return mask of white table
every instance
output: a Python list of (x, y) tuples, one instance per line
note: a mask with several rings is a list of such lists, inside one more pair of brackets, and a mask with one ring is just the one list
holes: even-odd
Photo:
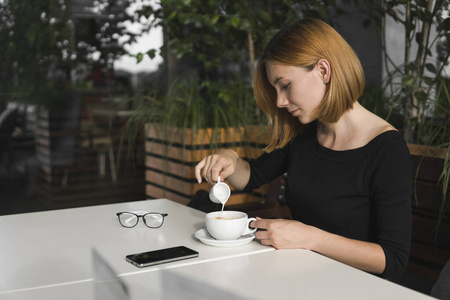
[[(329, 259), (316, 253), (304, 250), (280, 250), (241, 256), (165, 269), (158, 272), (144, 272), (120, 276), (130, 289), (131, 300), (148, 299), (156, 300), (177, 299), (217, 300), (242, 299), (344, 299), (348, 300), (373, 299), (395, 299), (424, 300), (432, 298)], [(87, 281), (71, 284), (25, 290), (0, 295), (1, 300), (18, 300), (55, 299), (76, 300), (81, 299), (88, 300), (93, 299), (94, 289), (94, 281)]]
[[(5, 216), (0, 217), (0, 282), (0, 295), (5, 292), (47, 286), (89, 281), (93, 280), (91, 250), (94, 246), (111, 265), (119, 275), (123, 275), (156, 271), (168, 266), (173, 267), (253, 253), (272, 251), (271, 247), (264, 246), (255, 241), (241, 247), (217, 248), (202, 244), (194, 236), (195, 231), (203, 227), (205, 213), (165, 199), (134, 202), (69, 209)], [(200, 252), (200, 257), (154, 267), (140, 269), (125, 261), (125, 255), (174, 246), (183, 245)], [(168, 213), (163, 226), (157, 229), (148, 228), (140, 221), (135, 228), (124, 228), (119, 224), (116, 213), (123, 211), (143, 211)]]
[[(131, 299), (190, 299), (187, 295), (194, 293), (196, 299), (211, 299), (211, 292), (215, 300), (232, 299), (431, 299), (429, 297), (345, 265), (310, 251), (302, 250), (277, 250), (264, 246), (255, 241), (243, 246), (228, 248), (218, 248), (201, 244), (192, 234), (203, 226), (204, 213), (167, 200), (162, 199), (17, 215), (0, 217), (0, 254), (2, 258), (0, 268), (0, 299), (8, 300), (45, 299), (86, 300), (93, 299), (94, 284), (91, 263), (91, 248), (96, 247), (130, 289)], [(197, 258), (147, 268), (139, 269), (124, 260), (127, 254), (183, 244), (198, 251), (201, 255)], [(115, 212), (138, 210), (164, 212), (169, 214), (161, 228), (153, 230), (140, 223), (133, 229), (122, 228), (118, 222)]]
[[(229, 299), (256, 299), (260, 300), (285, 299), (339, 299), (354, 300), (403, 299), (433, 299), (427, 296), (335, 261), (311, 251), (295, 249), (296, 250), (282, 250), (239, 257), (203, 264), (198, 264), (166, 271), (163, 275), (161, 281), (162, 285), (161, 289), (169, 299), (183, 299), (183, 295), (195, 294), (197, 299), (208, 299), (210, 294), (220, 295), (224, 293), (214, 291), (225, 291), (229, 295), (215, 297), (214, 300)], [(133, 277), (134, 284), (145, 282), (145, 273), (140, 276)], [(174, 283), (182, 285), (185, 289), (174, 289), (169, 286)], [(203, 295), (201, 286), (207, 290)]]

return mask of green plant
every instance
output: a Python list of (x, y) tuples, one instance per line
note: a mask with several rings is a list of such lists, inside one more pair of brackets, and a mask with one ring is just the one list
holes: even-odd
[(439, 144), (445, 154), (445, 157), (442, 172), (438, 182), (443, 186), (442, 191), (442, 200), (439, 212), (437, 227), (438, 228), (449, 209), (450, 205), (450, 194), (448, 193), (450, 178), (450, 163), (449, 159), (450, 155), (450, 103), (449, 80), (440, 80), (437, 91), (437, 96), (436, 108), (434, 117), (436, 121), (431, 122), (432, 126), (431, 132), (434, 134), (431, 138), (437, 144)]
[[(192, 130), (194, 137), (199, 129), (214, 128), (211, 142), (217, 141), (218, 128), (246, 128), (248, 125), (266, 123), (266, 118), (256, 112), (256, 104), (253, 100), (253, 93), (251, 88), (239, 82), (232, 82), (226, 85), (208, 81), (202, 81), (195, 77), (187, 78), (182, 77), (176, 80), (165, 95), (155, 95), (139, 96), (141, 104), (137, 109), (135, 114), (129, 119), (126, 125), (126, 134), (130, 145), (133, 145), (138, 135), (142, 133), (143, 125), (150, 123), (158, 123), (170, 141), (170, 133), (173, 128), (184, 131)], [(133, 152), (133, 148), (128, 148), (129, 153)]]
[[(445, 12), (450, 6), (450, 0), (415, 0), (406, 0), (404, 1), (389, 1), (379, 8), (382, 16), (384, 16), (381, 26), (386, 77), (384, 82), (386, 91), (391, 98), (392, 107), (403, 115), (403, 123), (402, 130), (408, 142), (421, 143), (430, 143), (421, 140), (419, 134), (423, 127), (429, 128), (429, 122), (438, 106), (436, 104), (439, 97), (436, 91), (439, 90), (439, 84), (445, 75), (445, 68), (449, 61), (450, 41), (447, 36), (450, 32), (450, 18), (445, 17)], [(390, 49), (386, 38), (388, 30), (393, 30), (387, 24), (388, 20), (393, 20), (403, 43), (403, 62), (394, 59), (393, 54), (397, 53), (399, 49)]]
[[(403, 133), (407, 142), (417, 144), (440, 147), (443, 153), (447, 153), (439, 182), (442, 186), (442, 197), (437, 222), (436, 233), (446, 213), (450, 204), (448, 193), (450, 170), (450, 165), (448, 160), (450, 136), (450, 120), (448, 80), (445, 71), (449, 64), (450, 48), (450, 18), (448, 14), (450, 7), (450, 0), (395, 0), (387, 1), (381, 6), (372, 6), (373, 11), (378, 11), (378, 14), (371, 14), (381, 33), (382, 37), (384, 68), (385, 77), (380, 88), (388, 100), (385, 102), (391, 112), (390, 116), (401, 116), (400, 122), (394, 123)], [(388, 39), (389, 34), (392, 30), (396, 30), (396, 45), (402, 45), (402, 49), (392, 47), (392, 43)], [(400, 60), (399, 53), (403, 54)]]

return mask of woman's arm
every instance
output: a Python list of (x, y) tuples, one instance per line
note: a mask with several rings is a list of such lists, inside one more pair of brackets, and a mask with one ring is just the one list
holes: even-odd
[(232, 150), (222, 150), (217, 153), (204, 158), (195, 166), (195, 175), (198, 182), (202, 183), (202, 175), (210, 184), (214, 184), (220, 175), (222, 180), (227, 179), (230, 184), (237, 190), (242, 190), (248, 183), (250, 176), (250, 166), (248, 162), (240, 158), (237, 152)]
[(278, 249), (306, 249), (311, 250), (361, 270), (377, 274), (383, 273), (385, 269), (386, 261), (385, 255), (382, 247), (378, 244), (351, 239), (327, 232), (315, 227), (307, 225), (297, 221), (287, 220), (258, 219), (250, 224), (251, 226), (261, 229), (256, 232), (256, 238), (260, 239), (262, 244), (266, 245), (270, 245)]

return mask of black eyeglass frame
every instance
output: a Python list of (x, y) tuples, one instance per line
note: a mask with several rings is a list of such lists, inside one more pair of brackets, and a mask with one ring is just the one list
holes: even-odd
[[(132, 212), (120, 212), (115, 214), (117, 215), (120, 224), (121, 224), (122, 227), (127, 228), (132, 228), (136, 226), (139, 222), (139, 218), (142, 218), (144, 224), (149, 228), (156, 229), (156, 228), (160, 228), (164, 223), (165, 217), (169, 216), (168, 215), (167, 213), (149, 212), (148, 212), (144, 214), (139, 214)], [(131, 226), (124, 226), (121, 221), (119, 216), (125, 213), (134, 215), (137, 217), (137, 221), (135, 225)], [(149, 214), (156, 215), (160, 215), (163, 217), (162, 221), (160, 225), (156, 227), (154, 226), (149, 226), (146, 221), (144, 217)]]

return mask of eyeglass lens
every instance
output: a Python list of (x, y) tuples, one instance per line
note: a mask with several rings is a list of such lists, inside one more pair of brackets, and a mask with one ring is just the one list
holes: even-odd
[(156, 228), (162, 226), (164, 219), (163, 215), (159, 214), (154, 214), (150, 213), (143, 216), (144, 222), (148, 227)]
[[(164, 221), (164, 217), (162, 214), (156, 213), (146, 213), (148, 214), (142, 215), (145, 225), (152, 228), (156, 228), (161, 227)], [(132, 227), (136, 226), (139, 221), (139, 217), (138, 215), (133, 213), (124, 212), (118, 214), (119, 220), (122, 226), (127, 227)]]
[(136, 214), (124, 212), (125, 213), (122, 213), (118, 214), (119, 220), (122, 226), (127, 227), (132, 227), (136, 226), (139, 220), (138, 216)]

